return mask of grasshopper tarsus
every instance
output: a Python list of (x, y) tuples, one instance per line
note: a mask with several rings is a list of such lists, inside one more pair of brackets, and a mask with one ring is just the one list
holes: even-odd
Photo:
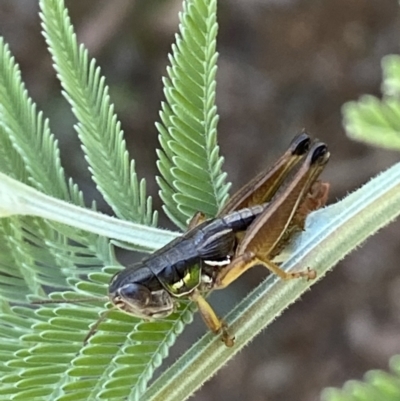
[(308, 281), (315, 280), (317, 276), (317, 272), (313, 269), (309, 268), (307, 268), (307, 273), (308, 273), (306, 277), (307, 277)]
[(228, 332), (225, 330), (224, 330), (221, 335), (221, 340), (226, 346), (230, 348), (234, 346), (235, 342), (235, 338), (234, 336), (230, 336)]
[(306, 270), (302, 271), (294, 272), (290, 272), (290, 279), (305, 278), (309, 281), (314, 280), (317, 276), (317, 274), (315, 270), (308, 268)]

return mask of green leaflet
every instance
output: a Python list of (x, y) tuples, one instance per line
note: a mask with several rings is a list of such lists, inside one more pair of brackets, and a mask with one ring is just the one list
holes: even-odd
[(134, 161), (130, 160), (120, 123), (114, 113), (114, 108), (110, 101), (106, 84), (101, 72), (94, 59), (90, 60), (86, 49), (78, 44), (63, 2), (53, 1), (41, 1), (44, 35), (53, 59), (57, 73), (64, 90), (63, 94), (71, 105), (72, 110), (79, 122), (75, 127), (81, 140), (93, 179), (96, 183), (98, 189), (119, 218), (150, 225), (156, 225), (157, 219), (157, 214), (152, 212), (152, 203), (151, 198), (147, 198), (145, 193), (146, 189), (144, 180), (139, 183), (135, 170)]
[(184, 1), (184, 10), (181, 16), (180, 34), (176, 38), (170, 57), (171, 66), (167, 68), (168, 77), (163, 80), (165, 87), (164, 91), (166, 102), (162, 104), (162, 110), (160, 114), (161, 122), (156, 125), (160, 135), (160, 145), (158, 166), (161, 176), (157, 180), (161, 190), (160, 195), (164, 203), (164, 210), (174, 223), (184, 229), (188, 220), (197, 212), (201, 211), (207, 216), (214, 216), (226, 200), (229, 186), (225, 181), (226, 177), (221, 168), (223, 161), (216, 140), (216, 127), (218, 119), (215, 106), (216, 40), (217, 29), (216, 16), (216, 1), (199, 1)]
[(370, 95), (364, 95), (357, 101), (349, 102), (343, 105), (342, 111), (344, 118), (344, 125), (347, 133), (351, 138), (378, 146), (393, 149), (400, 149), (400, 103), (399, 99), (400, 87), (400, 57), (396, 55), (383, 57), (382, 64), (384, 77), (382, 87), (384, 96), (382, 100)]

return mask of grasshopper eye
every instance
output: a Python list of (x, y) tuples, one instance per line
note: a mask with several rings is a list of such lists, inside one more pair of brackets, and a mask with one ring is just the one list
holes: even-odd
[(144, 307), (150, 302), (151, 296), (151, 292), (147, 288), (142, 285), (134, 283), (135, 284), (129, 283), (120, 288), (117, 293), (117, 297), (121, 299), (121, 301), (139, 306)]
[(127, 313), (144, 319), (164, 317), (172, 313), (174, 306), (173, 300), (166, 290), (162, 289), (151, 291), (146, 287), (137, 283), (128, 283), (119, 288), (113, 293), (110, 294), (110, 298), (114, 305), (121, 310)]

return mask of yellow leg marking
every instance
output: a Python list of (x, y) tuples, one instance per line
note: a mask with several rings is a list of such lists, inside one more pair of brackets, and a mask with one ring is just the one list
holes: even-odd
[(216, 334), (221, 333), (221, 338), (227, 347), (232, 347), (234, 344), (234, 337), (231, 337), (228, 332), (225, 323), (219, 319), (210, 305), (200, 293), (197, 289), (191, 294), (190, 299), (196, 303), (200, 313), (204, 321), (207, 326), (212, 332)]

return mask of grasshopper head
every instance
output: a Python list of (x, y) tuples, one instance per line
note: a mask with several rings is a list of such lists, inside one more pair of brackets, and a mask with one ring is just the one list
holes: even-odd
[(149, 289), (146, 285), (146, 283), (124, 281), (124, 283), (118, 282), (120, 280), (114, 279), (110, 282), (109, 293), (109, 297), (112, 303), (119, 309), (129, 314), (146, 319), (159, 318), (167, 316), (173, 312), (174, 308), (174, 303), (169, 293), (163, 288), (159, 288)]

